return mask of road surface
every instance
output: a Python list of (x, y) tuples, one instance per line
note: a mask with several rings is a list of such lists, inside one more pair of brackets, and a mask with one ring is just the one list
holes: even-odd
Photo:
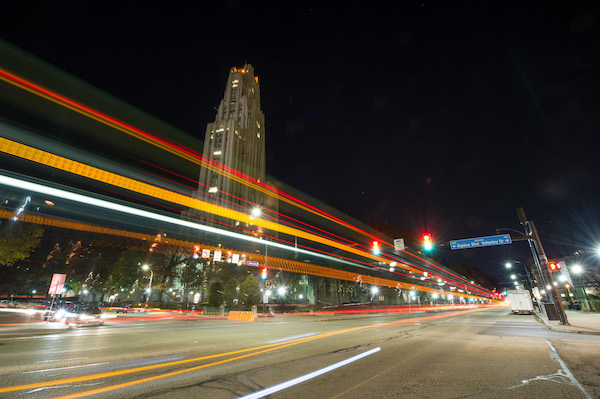
[(357, 316), (284, 316), (261, 318), (254, 323), (181, 316), (120, 315), (103, 326), (88, 326), (72, 328), (40, 329), (39, 323), (0, 327), (0, 397), (39, 398), (93, 397), (98, 398), (236, 398), (254, 394), (258, 397), (283, 398), (565, 398), (600, 398), (600, 336), (560, 333), (548, 330), (532, 316), (511, 315), (506, 308), (473, 311)]

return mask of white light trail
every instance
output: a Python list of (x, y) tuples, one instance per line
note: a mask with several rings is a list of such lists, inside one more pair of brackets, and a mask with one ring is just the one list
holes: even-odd
[(89, 205), (124, 213), (145, 218), (205, 231), (234, 238), (262, 244), (286, 250), (315, 256), (358, 267), (365, 268), (364, 266), (359, 264), (335, 257), (295, 247), (289, 246), (279, 243), (241, 234), (172, 217), (139, 209), (91, 197), (23, 180), (10, 177), (4, 175), (0, 175), (0, 184), (20, 189), (39, 193)]
[(297, 378), (251, 394), (242, 397), (239, 399), (255, 399), (264, 397), (274, 393), (288, 388), (292, 386), (306, 381), (326, 373), (375, 353), (382, 349), (378, 347), (376, 348), (340, 362), (334, 364), (316, 371)]

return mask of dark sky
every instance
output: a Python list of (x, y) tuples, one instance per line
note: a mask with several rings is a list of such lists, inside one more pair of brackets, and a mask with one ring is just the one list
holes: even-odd
[[(213, 121), (231, 67), (251, 63), (260, 78), (262, 105), (266, 120), (268, 174), (368, 224), (432, 232), (437, 242), (495, 234), (495, 227), (519, 228), (515, 207), (522, 207), (537, 224), (550, 257), (559, 257), (600, 242), (599, 135), (600, 122), (600, 46), (598, 2), (506, 1), (439, 2), (405, 1), (390, 7), (391, 2), (213, 2), (82, 2), (33, 1), (4, 3), (0, 22), (1, 38), (202, 140), (206, 123)], [(505, 259), (522, 259), (529, 253), (525, 243), (505, 247), (457, 252), (441, 251), (450, 263), (469, 262), (496, 275)]]

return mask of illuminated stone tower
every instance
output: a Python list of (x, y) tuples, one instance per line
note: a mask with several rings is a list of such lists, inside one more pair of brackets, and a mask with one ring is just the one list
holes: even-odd
[[(240, 68), (231, 68), (225, 89), (224, 96), (219, 105), (215, 121), (207, 125), (203, 151), (203, 155), (206, 159), (236, 170), (261, 182), (265, 181), (265, 130), (264, 115), (260, 106), (260, 89), (258, 77), (254, 75), (254, 69), (249, 63)], [(199, 179), (198, 196), (204, 200), (229, 207), (238, 209), (237, 205), (242, 204), (247, 207), (251, 206), (243, 200), (249, 201), (264, 206), (264, 194), (251, 189), (245, 185), (206, 168), (202, 168)]]

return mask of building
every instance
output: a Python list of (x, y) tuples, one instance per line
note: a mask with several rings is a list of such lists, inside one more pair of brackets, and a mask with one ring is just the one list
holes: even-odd
[[(241, 68), (231, 67), (223, 97), (218, 108), (215, 120), (206, 127), (203, 155), (205, 159), (235, 170), (260, 182), (265, 182), (265, 118), (260, 105), (260, 89), (258, 77), (254, 73), (252, 65), (246, 64)], [(214, 170), (202, 168), (200, 172), (198, 190), (198, 198), (213, 203), (246, 212), (254, 204), (261, 206), (268, 206), (265, 194), (251, 188)], [(236, 221), (226, 221), (226, 223), (239, 223)]]

